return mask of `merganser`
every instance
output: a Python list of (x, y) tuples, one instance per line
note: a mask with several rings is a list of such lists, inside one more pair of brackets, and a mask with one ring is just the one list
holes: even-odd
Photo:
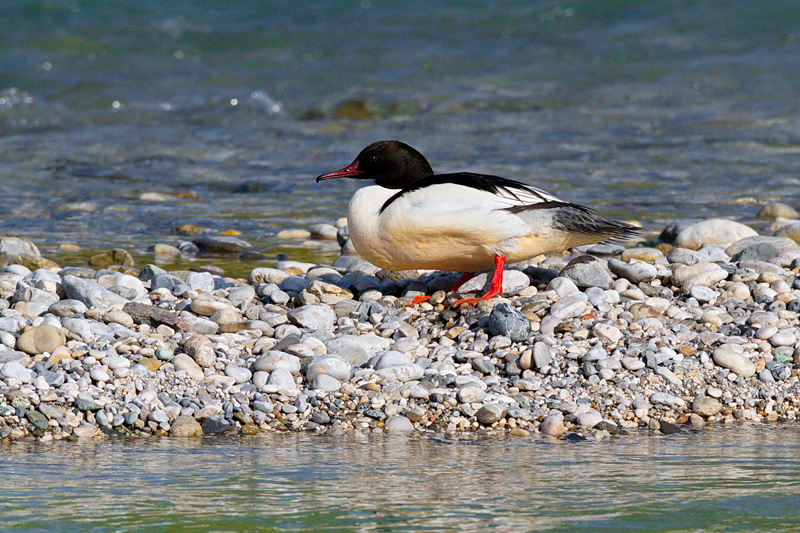
[[(496, 176), (464, 172), (435, 175), (427, 159), (411, 146), (395, 140), (373, 142), (361, 151), (351, 164), (335, 172), (319, 175), (316, 181), (338, 178), (354, 178), (371, 181), (356, 192), (349, 203), (347, 217), (351, 242), (362, 257), (375, 265), (387, 270), (424, 269), (464, 272), (453, 288), (453, 293), (477, 271), (495, 268), (489, 290), (480, 297), (455, 301), (455, 308), (464, 303), (473, 304), (501, 293), (504, 265), (527, 260), (538, 255), (563, 251), (575, 246), (631, 237), (639, 231), (637, 227), (600, 216), (588, 207), (564, 201), (546, 192), (521, 182)], [(418, 297), (411, 303), (418, 303), (427, 299)]]

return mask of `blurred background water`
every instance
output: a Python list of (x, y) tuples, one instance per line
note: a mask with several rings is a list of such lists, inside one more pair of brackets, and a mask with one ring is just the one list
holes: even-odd
[(247, 438), (159, 439), (132, 442), (15, 444), (0, 452), (0, 531), (479, 531), (703, 531), (792, 532), (800, 529), (800, 463), (797, 425), (775, 425), (709, 429), (699, 433), (664, 436), (634, 435), (606, 441), (573, 442), (521, 439), (470, 439), (458, 440), (381, 435), (366, 439), (289, 434)]
[(0, 31), (0, 232), (30, 237), (50, 258), (70, 263), (57, 246), (68, 241), (93, 251), (123, 246), (141, 263), (153, 261), (146, 248), (158, 242), (175, 243), (175, 226), (192, 224), (215, 231), (236, 230), (271, 260), (281, 251), (293, 259), (330, 262), (337, 253), (274, 240), (275, 232), (342, 217), (357, 183), (313, 183), (315, 175), (347, 165), (364, 145), (381, 138), (399, 138), (420, 149), (439, 171), (474, 170), (520, 179), (613, 216), (637, 219), (655, 233), (674, 218), (722, 216), (753, 223), (758, 201), (777, 199), (797, 205), (800, 155), (800, 13), (795, 2), (627, 1), (444, 2), (321, 2), (20, 0), (4, 2)]

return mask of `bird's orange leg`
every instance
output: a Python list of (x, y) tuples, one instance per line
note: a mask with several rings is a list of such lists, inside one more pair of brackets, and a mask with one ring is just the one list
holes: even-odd
[[(461, 286), (472, 278), (476, 274), (473, 272), (464, 272), (459, 279), (452, 288), (451, 292), (457, 291)], [(414, 297), (410, 305), (414, 305), (429, 301), (431, 297), (427, 295), (419, 295)]]
[(505, 264), (505, 257), (498, 254), (496, 254), (494, 258), (495, 262), (495, 267), (489, 291), (480, 297), (474, 298), (467, 298), (458, 300), (454, 302), (453, 307), (459, 307), (461, 304), (466, 303), (470, 305), (473, 305), (482, 300), (488, 300), (494, 296), (499, 294), (502, 292), (503, 280), (503, 271)]
[(473, 272), (464, 272), (459, 279), (451, 289), (451, 292), (456, 292), (461, 286), (472, 278), (476, 274)]

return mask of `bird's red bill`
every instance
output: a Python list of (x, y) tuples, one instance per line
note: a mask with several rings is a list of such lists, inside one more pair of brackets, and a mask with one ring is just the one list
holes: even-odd
[(337, 178), (348, 177), (355, 177), (363, 173), (358, 168), (358, 162), (357, 160), (348, 166), (340, 170), (330, 173), (321, 175), (316, 178), (317, 182), (324, 180)]

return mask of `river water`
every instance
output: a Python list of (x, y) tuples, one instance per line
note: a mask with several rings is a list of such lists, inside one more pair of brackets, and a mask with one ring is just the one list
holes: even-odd
[[(147, 247), (181, 240), (173, 228), (188, 223), (217, 232), (235, 229), (271, 262), (281, 253), (291, 259), (330, 262), (337, 252), (273, 239), (277, 231), (338, 219), (357, 185), (344, 180), (315, 185), (314, 176), (347, 165), (361, 148), (376, 139), (399, 138), (420, 149), (440, 172), (466, 170), (498, 174), (530, 183), (613, 216), (638, 219), (654, 234), (675, 218), (723, 216), (754, 224), (759, 200), (800, 203), (800, 13), (795, 2), (628, 1), (444, 2), (325, 2), (20, 0), (4, 3), (0, 21), (0, 232), (28, 237), (60, 265), (84, 261), (88, 254), (118, 246), (130, 250), (139, 265), (153, 261)], [(516, 440), (444, 440), (377, 437), (368, 441), (292, 435), (236, 440), (109, 442), (94, 444), (14, 445), (0, 449), (0, 529), (83, 531), (306, 529), (413, 529), (570, 530), (793, 531), (798, 529), (798, 427), (777, 425), (580, 443)], [(224, 258), (201, 258), (241, 275), (257, 265)], [(63, 243), (77, 243), (84, 252), (63, 252)], [(164, 267), (191, 265), (188, 256)]]
[[(58, 249), (60, 243), (76, 243), (89, 253), (114, 247), (127, 248), (140, 263), (153, 261), (146, 248), (158, 242), (176, 243), (175, 226), (191, 224), (214, 231), (237, 230), (271, 261), (281, 252), (293, 259), (330, 262), (336, 251), (274, 240), (277, 231), (340, 218), (357, 184), (343, 181), (315, 184), (313, 177), (349, 163), (363, 146), (380, 138), (399, 138), (420, 149), (439, 171), (473, 170), (520, 179), (613, 216), (638, 219), (655, 234), (674, 218), (723, 216), (754, 223), (758, 200), (778, 199), (797, 204), (800, 155), (800, 12), (792, 0), (768, 2), (648, 1), (425, 2), (406, 6), (388, 2), (220, 2), (144, 0), (133, 4), (88, 0), (20, 0), (4, 7), (0, 23), (0, 193), (0, 232), (27, 236), (63, 265), (79, 260)], [(240, 275), (253, 267), (227, 260), (225, 267)]]
[(0, 452), (0, 531), (284, 531), (288, 530), (369, 531), (446, 531), (469, 530), (508, 531), (797, 531), (800, 526), (800, 439), (797, 424), (713, 429), (670, 436), (635, 435), (613, 440), (573, 442), (521, 439), (476, 439), (452, 440), (423, 437), (377, 436), (367, 439), (289, 434), (230, 440), (218, 437), (189, 441), (165, 439), (133, 442), (13, 444)]

